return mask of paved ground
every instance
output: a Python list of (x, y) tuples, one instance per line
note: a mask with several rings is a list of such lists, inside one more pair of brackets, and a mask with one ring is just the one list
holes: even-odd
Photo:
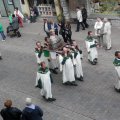
[[(88, 63), (87, 58), (87, 53), (85, 47), (84, 39), (88, 30), (77, 33), (74, 33), (75, 29), (75, 25), (72, 26), (73, 34), (73, 39), (77, 40), (82, 50), (84, 55), (83, 64), (84, 77), (85, 81), (83, 82), (78, 82), (79, 86), (77, 87), (66, 87), (61, 84), (62, 80), (61, 74), (60, 72), (58, 76), (54, 75), (54, 83), (52, 87), (53, 93), (57, 100), (56, 102), (52, 103), (47, 103), (41, 98), (39, 89), (34, 88), (35, 81), (37, 68), (36, 59), (34, 53), (34, 49), (35, 41), (39, 40), (42, 41), (45, 35), (42, 29), (42, 23), (36, 23), (32, 24), (25, 24), (25, 28), (21, 29), (22, 34), (22, 38), (7, 38), (6, 42), (0, 41), (0, 50), (3, 56), (3, 60), (0, 63), (0, 108), (4, 107), (3, 106), (3, 101), (8, 98), (12, 99), (14, 106), (18, 107), (21, 109), (25, 108), (24, 102), (26, 97), (32, 97), (34, 103), (40, 105), (44, 112), (44, 120), (120, 120), (120, 94), (116, 93), (113, 88), (114, 86), (115, 79), (117, 79), (112, 63), (114, 56), (114, 52), (119, 49), (119, 40), (120, 28), (113, 28), (112, 40), (112, 44), (113, 49), (110, 51), (106, 51), (103, 49), (98, 49), (99, 55), (99, 62), (97, 66), (93, 66)], [(0, 20), (6, 28), (7, 24), (6, 20)], [(92, 30), (92, 27), (88, 28)]]

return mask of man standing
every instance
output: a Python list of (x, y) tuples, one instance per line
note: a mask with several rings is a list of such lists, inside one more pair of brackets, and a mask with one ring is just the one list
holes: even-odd
[(110, 50), (112, 48), (111, 43), (111, 24), (106, 17), (105, 19), (104, 17), (104, 23), (105, 21), (104, 28), (104, 37), (106, 44), (106, 50)]
[(82, 7), (82, 11), (83, 23), (87, 29), (89, 26), (87, 23), (87, 19), (88, 15), (87, 17), (87, 11), (85, 7), (85, 6)]
[(76, 8), (77, 14), (77, 27), (76, 32), (79, 32), (80, 27), (80, 23), (82, 27), (82, 30), (85, 30), (85, 25), (84, 27), (83, 20), (82, 13), (79, 7)]
[(22, 114), (22, 120), (44, 120), (42, 119), (43, 113), (43, 112), (40, 107), (33, 104), (32, 103), (32, 99), (30, 98), (26, 98), (26, 106), (23, 111)]
[(50, 24), (47, 19), (44, 19), (44, 30), (48, 38), (49, 36), (50, 38), (50, 33), (49, 28), (50, 30)]

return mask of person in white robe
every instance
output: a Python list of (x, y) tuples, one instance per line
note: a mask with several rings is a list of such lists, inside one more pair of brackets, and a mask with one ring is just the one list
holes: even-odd
[(118, 92), (120, 92), (120, 51), (116, 51), (115, 54), (115, 58), (113, 62), (113, 63), (115, 67), (115, 68), (118, 78), (115, 83), (115, 90)]
[(83, 57), (82, 52), (78, 47), (76, 41), (73, 41), (73, 48), (72, 46), (73, 50), (72, 54), (73, 56), (73, 62), (75, 70), (75, 76), (76, 80), (83, 81), (83, 74), (82, 63), (82, 59)]
[(63, 55), (59, 55), (60, 69), (61, 72), (62, 70), (63, 78), (63, 83), (64, 85), (68, 85), (77, 86), (76, 82), (75, 84), (75, 79), (74, 68), (73, 63), (72, 56), (69, 51), (68, 48), (64, 47), (63, 50)]
[(106, 50), (110, 50), (112, 48), (111, 41), (111, 24), (106, 17), (105, 19), (104, 17), (104, 23), (105, 21), (104, 28), (104, 33), (103, 31), (104, 35), (104, 39), (106, 44)]
[(53, 95), (52, 97), (51, 83), (53, 82), (51, 76), (51, 74), (48, 67), (47, 68), (45, 62), (41, 62), (40, 65), (40, 66), (37, 73), (37, 87), (41, 89), (41, 94), (44, 99), (45, 97), (45, 100), (50, 101), (54, 101), (57, 99), (53, 98)]
[(95, 36), (93, 36), (93, 32), (91, 30), (90, 32), (89, 30), (88, 35), (85, 42), (86, 44), (86, 46), (88, 54), (88, 58), (89, 62), (93, 65), (96, 65), (98, 61), (98, 55), (97, 48), (97, 44), (95, 38)]
[(35, 53), (37, 60), (38, 65), (39, 64), (44, 61), (45, 61), (46, 65), (49, 66), (48, 59), (49, 58), (45, 57), (43, 47), (42, 47), (40, 42), (38, 42), (40, 41), (36, 42)]

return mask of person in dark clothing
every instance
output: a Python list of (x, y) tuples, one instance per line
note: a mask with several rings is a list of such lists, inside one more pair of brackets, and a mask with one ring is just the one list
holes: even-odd
[(60, 36), (61, 34), (65, 43), (67, 42), (67, 41), (65, 37), (65, 22), (62, 21), (58, 24), (60, 28), (59, 32)]
[(38, 15), (39, 17), (39, 12), (36, 6), (34, 6), (33, 9), (34, 13), (37, 19)]
[(65, 31), (65, 37), (66, 41), (70, 43), (71, 45), (72, 43), (71, 35), (72, 36), (71, 26), (69, 22), (67, 24), (66, 22)]
[(36, 106), (37, 105), (32, 104), (32, 102), (31, 98), (26, 98), (26, 106), (23, 111), (22, 114), (22, 120), (44, 120), (42, 119), (43, 113), (43, 112), (40, 107)]
[(14, 13), (12, 16), (13, 20), (11, 24), (13, 28), (14, 32), (17, 37), (21, 37), (21, 35), (19, 31), (19, 26), (18, 19), (19, 18), (15, 17)]
[(12, 106), (12, 101), (10, 100), (6, 100), (4, 104), (5, 108), (2, 109), (0, 113), (3, 119), (4, 120), (20, 120), (21, 118), (21, 114), (22, 114), (21, 110), (17, 109), (19, 108), (13, 107)]
[(85, 7), (85, 6), (82, 7), (82, 11), (83, 23), (87, 29), (89, 26), (87, 23), (87, 19), (88, 15), (87, 17), (87, 11)]

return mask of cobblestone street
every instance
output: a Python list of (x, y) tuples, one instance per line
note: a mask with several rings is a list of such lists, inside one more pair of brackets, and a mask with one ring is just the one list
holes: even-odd
[[(44, 41), (45, 34), (43, 31), (43, 22), (39, 23), (28, 24), (26, 23), (24, 28), (20, 29), (22, 36), (21, 38), (7, 38), (5, 42), (0, 41), (0, 50), (4, 59), (0, 63), (0, 108), (2, 108), (4, 100), (8, 98), (13, 100), (13, 105), (20, 108), (22, 110), (25, 105), (25, 97), (31, 97), (34, 103), (40, 106), (44, 111), (44, 120), (120, 120), (120, 94), (114, 91), (114, 84), (117, 77), (112, 63), (114, 58), (114, 52), (120, 48), (120, 40), (119, 36), (120, 32), (120, 28), (112, 27), (112, 50), (106, 51), (102, 48), (98, 49), (99, 56), (98, 65), (93, 66), (88, 63), (87, 57), (87, 53), (84, 40), (87, 34), (88, 30), (92, 30), (93, 28), (91, 25), (89, 29), (75, 33), (76, 25), (72, 25), (73, 36), (72, 39), (77, 40), (80, 47), (83, 51), (83, 62), (84, 82), (77, 82), (79, 87), (71, 87), (62, 85), (62, 74), (60, 73), (57, 75), (53, 75), (54, 79), (54, 83), (52, 86), (53, 95), (57, 100), (53, 103), (48, 103), (43, 100), (40, 94), (40, 90), (34, 87), (36, 76), (37, 69), (36, 58), (34, 54), (35, 41)], [(8, 23), (5, 18), (0, 20), (6, 29)]]

